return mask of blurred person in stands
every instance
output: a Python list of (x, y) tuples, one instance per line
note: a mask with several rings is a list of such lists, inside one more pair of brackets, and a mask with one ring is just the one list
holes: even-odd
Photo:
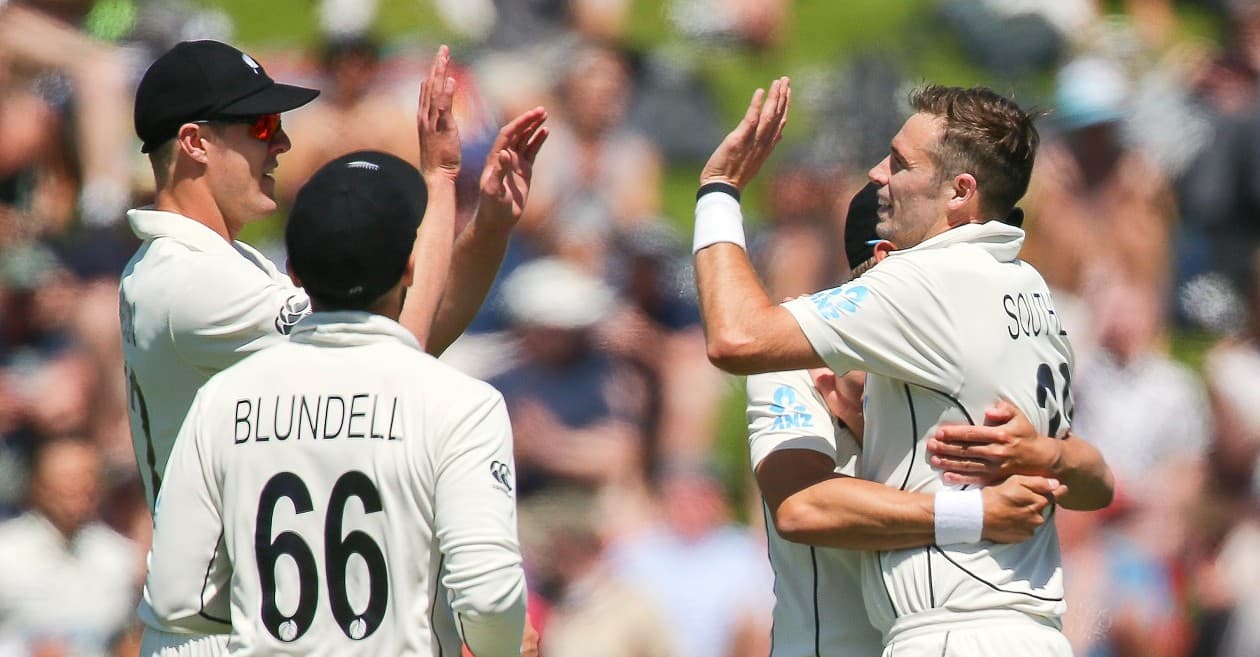
[(1109, 296), (1097, 298), (1101, 305), (1099, 322), (1102, 327), (1099, 349), (1081, 358), (1077, 376), (1073, 384), (1076, 403), (1074, 429), (1093, 439), (1115, 474), (1118, 489), (1132, 501), (1134, 517), (1123, 526), (1131, 539), (1155, 548), (1158, 558), (1173, 558), (1184, 548), (1189, 528), (1191, 505), (1203, 486), (1203, 469), (1213, 425), (1202, 385), (1194, 373), (1165, 354), (1159, 343), (1166, 306), (1151, 289), (1131, 285), (1111, 287)]
[(1132, 285), (1162, 303), (1169, 293), (1171, 264), (1171, 228), (1176, 208), (1169, 181), (1153, 162), (1126, 144), (1120, 130), (1129, 113), (1128, 79), (1117, 63), (1093, 57), (1076, 60), (1060, 70), (1056, 89), (1057, 118), (1061, 131), (1055, 138), (1048, 139), (1038, 157), (1026, 203), (1028, 210), (1027, 239), (1021, 256), (1040, 270), (1061, 304), (1079, 354), (1087, 354), (1099, 333), (1108, 330), (1087, 313), (1099, 305), (1094, 295), (1108, 296), (1107, 285)]
[(35, 453), (29, 490), (29, 511), (0, 525), (0, 653), (89, 657), (106, 655), (115, 637), (127, 627), (134, 611), (140, 563), (134, 544), (94, 520), (101, 495), (101, 459), (93, 446), (75, 438), (58, 438), (45, 441)]
[(522, 222), (541, 225), (542, 251), (559, 253), (584, 264), (593, 272), (601, 269), (612, 232), (635, 225), (659, 215), (662, 168), (661, 156), (649, 139), (626, 125), (626, 112), (633, 90), (630, 66), (623, 54), (608, 47), (588, 46), (573, 55), (558, 91), (562, 110), (554, 127), (548, 150), (540, 155), (533, 198)]
[(552, 604), (545, 627), (541, 631), (541, 654), (551, 657), (671, 657), (674, 653), (662, 609), (632, 581), (618, 574), (609, 561), (607, 550), (607, 522), (601, 515), (596, 492), (586, 487), (564, 486), (549, 488), (521, 502), (519, 510), (521, 540), (531, 587), (541, 592)]
[(293, 146), (284, 159), (284, 166), (277, 169), (278, 188), (289, 205), (299, 187), (323, 164), (343, 154), (360, 150), (375, 150), (391, 153), (411, 163), (419, 163), (419, 150), (412, 126), (412, 115), (401, 100), (380, 86), (381, 55), (379, 44), (367, 37), (333, 37), (321, 48), (320, 65), (324, 84), (320, 96), (306, 106), (295, 110), (285, 130), (292, 135)]
[(1165, 558), (1156, 544), (1149, 540), (1135, 539), (1131, 523), (1141, 520), (1129, 498), (1121, 497), (1109, 508), (1096, 514), (1059, 509), (1057, 517), (1064, 562), (1065, 594), (1072, 602), (1064, 616), (1064, 631), (1077, 655), (1084, 657), (1180, 657), (1184, 654), (1189, 634), (1182, 608), (1175, 563)]
[(841, 238), (843, 231), (837, 228), (835, 208), (842, 195), (832, 181), (842, 176), (810, 161), (799, 155), (778, 169), (770, 179), (769, 209), (766, 228), (753, 238), (750, 247), (757, 270), (761, 272), (771, 298), (778, 299), (792, 298), (830, 287), (843, 280), (850, 264), (842, 260), (844, 252), (826, 247)]
[(657, 462), (695, 462), (709, 458), (716, 437), (719, 407), (725, 388), (720, 372), (711, 367), (705, 355), (704, 338), (691, 279), (691, 268), (684, 246), (669, 226), (656, 220), (617, 234), (608, 258), (609, 280), (624, 301), (596, 328), (599, 346), (635, 365), (650, 381), (647, 389), (650, 439), (658, 448), (647, 464), (651, 470)]
[[(121, 220), (129, 202), (128, 132), (127, 125), (127, 65), (120, 49), (88, 36), (74, 25), (84, 19), (94, 3), (88, 0), (53, 1), (49, 0), (19, 1), (0, 7), (0, 60), (9, 59), (32, 69), (61, 76), (69, 83), (73, 99), (61, 97), (59, 111), (73, 114), (66, 119), (73, 128), (74, 149), (82, 175), (77, 195), (76, 215), (89, 226), (108, 226)], [(61, 233), (66, 226), (46, 226), (45, 230)], [(41, 221), (65, 219), (46, 215)]]
[(765, 546), (754, 539), (746, 527), (733, 525), (723, 489), (714, 474), (701, 465), (682, 462), (666, 465), (656, 494), (659, 521), (614, 543), (608, 556), (615, 570), (627, 581), (635, 582), (663, 612), (674, 654), (695, 657), (761, 657), (769, 653), (772, 576), (765, 557)]
[(521, 356), (513, 367), (489, 380), (504, 395), (512, 418), (518, 473), (518, 493), (523, 498), (549, 484), (562, 482), (635, 489), (641, 485), (647, 448), (644, 438), (647, 422), (647, 380), (629, 364), (603, 350), (594, 340), (594, 327), (613, 310), (618, 302), (612, 290), (576, 265), (557, 258), (543, 258), (517, 268), (504, 283), (504, 295)]

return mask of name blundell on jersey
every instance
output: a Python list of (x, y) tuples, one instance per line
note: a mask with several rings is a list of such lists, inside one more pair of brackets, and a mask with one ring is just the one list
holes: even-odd
[(319, 395), (314, 397), (303, 395), (276, 396), (269, 398), (257, 397), (236, 400), (234, 411), (234, 445), (275, 441), (300, 440), (370, 439), (400, 442), (404, 437), (404, 410), (399, 397), (367, 393)]

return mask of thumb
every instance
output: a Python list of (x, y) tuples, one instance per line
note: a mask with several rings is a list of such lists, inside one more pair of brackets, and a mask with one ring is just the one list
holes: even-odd
[(1057, 479), (1032, 476), (1027, 476), (1017, 475), (1011, 478), (1016, 479), (1016, 483), (1032, 491), (1042, 495), (1051, 496), (1061, 487), (1065, 489)]
[(1010, 421), (1015, 417), (1016, 409), (1008, 400), (1002, 399), (985, 410), (985, 426), (998, 426), (1006, 423)]

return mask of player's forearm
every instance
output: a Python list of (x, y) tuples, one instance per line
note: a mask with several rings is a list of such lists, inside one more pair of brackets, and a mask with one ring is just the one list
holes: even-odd
[(455, 210), (455, 184), (447, 175), (425, 176), (428, 197), (425, 213), (417, 233), (413, 254), (415, 261), (415, 274), (400, 316), (399, 322), (410, 331), (425, 348), (430, 350), (436, 313), (447, 286), (447, 273), (450, 268), (454, 238)]
[(1058, 503), (1065, 508), (1081, 511), (1090, 511), (1104, 508), (1110, 504), (1114, 495), (1114, 477), (1098, 449), (1087, 441), (1073, 434), (1069, 434), (1061, 443), (1059, 455), (1051, 469), (1051, 474), (1067, 486), (1068, 492), (1058, 499)]
[(441, 300), (426, 349), (430, 354), (439, 355), (460, 336), (472, 321), (482, 304), (497, 274), (511, 235), (511, 226), (495, 225), (482, 220), (479, 215), (472, 220), (455, 241), (446, 293)]
[(815, 546), (870, 550), (892, 550), (932, 545), (935, 541), (935, 522), (934, 499), (932, 495), (906, 492), (877, 483), (851, 477), (837, 476), (817, 483), (784, 500), (772, 513), (776, 529), (786, 540)]
[(773, 321), (767, 317), (777, 309), (762, 286), (746, 252), (734, 243), (716, 243), (701, 250), (695, 254), (696, 274), (708, 356), (711, 362), (722, 370), (736, 374), (750, 374), (779, 370), (798, 369), (815, 366), (813, 361), (793, 362), (774, 358), (771, 347), (773, 343), (760, 329), (772, 325)]

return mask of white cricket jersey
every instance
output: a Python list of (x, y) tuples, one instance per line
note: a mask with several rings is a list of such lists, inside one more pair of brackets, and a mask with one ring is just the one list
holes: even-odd
[[(887, 258), (857, 281), (785, 304), (819, 355), (836, 371), (868, 371), (865, 391), (866, 425), (859, 471), (864, 478), (909, 491), (932, 493), (942, 488), (940, 473), (930, 467), (924, 444), (941, 422), (982, 422), (984, 410), (998, 398), (1010, 399), (1043, 435), (1066, 436), (1072, 408), (1070, 386), (1074, 364), (1073, 352), (1044, 280), (1032, 266), (1018, 259), (1024, 231), (995, 221), (960, 226)], [(866, 553), (862, 564), (865, 596), (870, 618), (888, 642), (905, 632), (932, 631), (942, 623), (993, 621), (1013, 614), (1024, 620), (1058, 628), (1064, 608), (1060, 554), (1052, 512), (1048, 521), (1026, 542), (1013, 545), (979, 544)]]
[[(870, 623), (863, 603), (859, 551), (811, 546), (789, 542), (778, 534), (767, 508), (766, 517), (769, 557), (774, 573), (774, 606), (770, 657), (851, 657), (878, 656), (882, 650), (881, 635)], [(789, 449), (807, 449), (819, 452), (836, 461), (836, 472), (855, 477), (860, 448), (850, 432), (835, 422), (807, 372), (801, 370), (754, 375), (747, 378), (749, 442), (753, 471), (771, 452)]]
[(282, 342), (294, 323), (309, 312), (308, 296), (262, 254), (242, 242), (229, 242), (203, 224), (175, 213), (138, 208), (127, 213), (131, 228), (143, 243), (127, 265), (120, 280), (120, 315), (128, 391), (131, 432), (147, 500), (151, 509), (175, 438), (196, 392), (211, 376), (257, 350)]
[(199, 392), (177, 439), (158, 501), (154, 541), (140, 618), (151, 625), (212, 633), (230, 618), (232, 655), (460, 655), (460, 635), (477, 657), (518, 656), (524, 624), (526, 592), (516, 526), (511, 427), (499, 392), (423, 353), (411, 333), (395, 322), (363, 311), (315, 313), (297, 325), (288, 343), (259, 352), (214, 377)]

